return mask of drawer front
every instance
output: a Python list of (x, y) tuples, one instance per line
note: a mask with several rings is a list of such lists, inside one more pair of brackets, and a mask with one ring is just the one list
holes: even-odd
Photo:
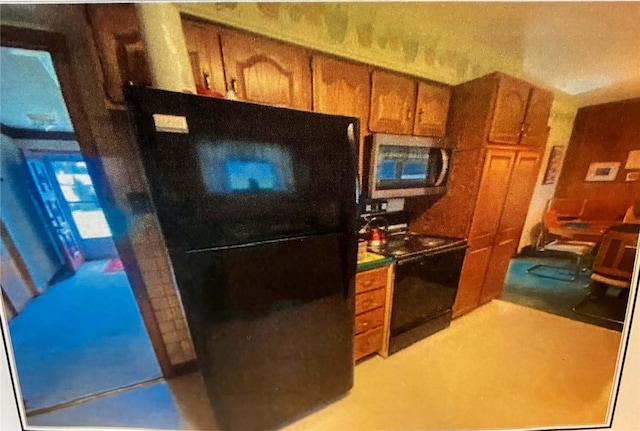
[(356, 274), (356, 293), (367, 292), (371, 290), (378, 289), (387, 285), (387, 266), (381, 268), (371, 269), (367, 271), (363, 271)]
[(354, 359), (356, 360), (373, 353), (378, 352), (382, 348), (383, 334), (383, 328), (380, 327), (371, 331), (368, 331), (358, 335), (355, 337), (354, 352)]
[(385, 287), (387, 282), (387, 277), (388, 267), (384, 267), (356, 273), (356, 293), (360, 293), (368, 291)]
[(383, 288), (361, 294), (356, 295), (355, 300), (355, 314), (357, 315), (381, 306), (385, 305), (386, 295), (386, 289)]
[(355, 321), (355, 333), (357, 334), (377, 327), (382, 326), (384, 319), (384, 307), (380, 307), (356, 316)]

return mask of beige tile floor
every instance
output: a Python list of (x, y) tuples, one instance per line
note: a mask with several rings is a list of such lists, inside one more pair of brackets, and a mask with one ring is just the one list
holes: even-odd
[[(533, 428), (602, 424), (606, 419), (621, 336), (618, 332), (567, 319), (506, 302), (496, 300), (453, 322), (450, 327), (388, 358), (373, 357), (356, 365), (354, 389), (343, 398), (307, 416), (284, 427), (282, 431), (401, 430)], [(121, 394), (32, 418), (29, 424), (133, 426), (142, 428), (215, 429), (215, 419), (207, 404), (201, 376), (195, 374), (138, 390), (138, 394)], [(150, 394), (166, 391), (166, 401), (146, 403), (145, 389)], [(123, 398), (120, 408), (117, 397)]]
[(501, 301), (494, 301), (468, 315), (454, 321), (450, 327), (386, 359), (375, 356), (356, 367), (354, 387), (348, 396), (325, 408), (286, 427), (286, 431), (303, 430), (403, 430), (553, 427), (565, 425), (602, 424), (606, 418), (620, 341), (620, 333)]

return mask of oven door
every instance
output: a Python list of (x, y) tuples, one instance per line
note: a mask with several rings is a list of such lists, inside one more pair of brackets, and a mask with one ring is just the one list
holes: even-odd
[[(391, 323), (391, 336), (393, 345), (393, 338), (407, 332), (426, 325), (444, 315), (440, 322), (448, 327), (451, 317), (451, 312), (455, 299), (466, 248), (463, 246), (433, 254), (429, 254), (398, 260), (396, 270), (393, 297)], [(426, 336), (436, 331), (427, 329), (418, 332)]]

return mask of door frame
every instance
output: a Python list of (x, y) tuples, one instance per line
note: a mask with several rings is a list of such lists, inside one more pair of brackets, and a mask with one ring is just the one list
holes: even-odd
[(77, 80), (73, 70), (71, 58), (64, 35), (55, 32), (3, 25), (0, 28), (0, 45), (10, 47), (47, 51), (50, 55), (59, 81), (62, 94), (75, 132), (75, 136), (93, 182), (97, 197), (108, 221), (113, 235), (113, 239), (123, 264), (160, 367), (164, 377), (171, 377), (176, 371), (171, 363), (159, 326), (152, 308), (142, 275), (137, 262), (127, 228), (127, 222), (125, 216), (119, 208), (112, 190), (100, 155), (93, 139), (93, 132), (80, 93), (75, 84)]

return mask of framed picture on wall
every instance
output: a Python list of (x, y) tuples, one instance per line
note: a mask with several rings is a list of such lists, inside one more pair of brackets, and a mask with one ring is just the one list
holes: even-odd
[(550, 152), (549, 159), (546, 170), (544, 175), (542, 184), (545, 185), (551, 184), (555, 184), (559, 176), (562, 165), (564, 155), (564, 151), (565, 147), (557, 145), (553, 146)]
[(616, 177), (620, 166), (620, 162), (595, 162), (590, 164), (584, 181), (594, 182), (601, 181), (613, 181)]

